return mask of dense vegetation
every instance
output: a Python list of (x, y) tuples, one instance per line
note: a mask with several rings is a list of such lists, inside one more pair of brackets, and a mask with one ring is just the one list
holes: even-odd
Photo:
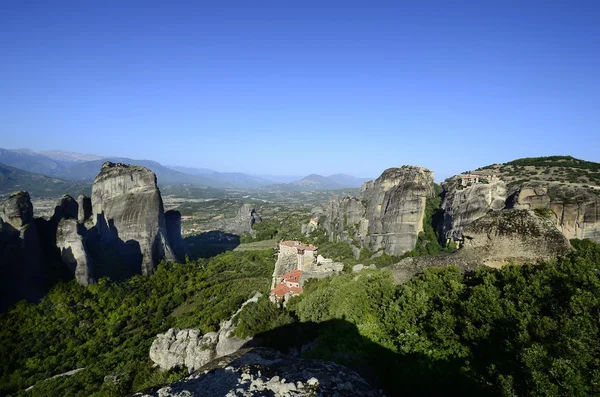
[(408, 252), (404, 256), (410, 257), (426, 255), (432, 255), (447, 252), (453, 252), (457, 250), (455, 242), (451, 242), (447, 245), (443, 244), (439, 234), (440, 226), (443, 221), (443, 211), (441, 207), (442, 198), (440, 185), (435, 184), (435, 196), (427, 199), (423, 223), (423, 231), (419, 233), (416, 244), (414, 249)]
[[(586, 396), (600, 393), (600, 298), (600, 245), (585, 240), (572, 242), (578, 251), (554, 262), (536, 265), (510, 266), (501, 269), (481, 268), (474, 274), (464, 275), (456, 268), (431, 269), (403, 285), (395, 285), (387, 271), (363, 271), (358, 275), (343, 275), (327, 279), (308, 281), (303, 294), (291, 300), (287, 313), (262, 304), (250, 305), (249, 310), (239, 321), (245, 335), (259, 333), (265, 344), (288, 348), (308, 342), (318, 335), (318, 343), (306, 355), (340, 362), (353, 368), (395, 395), (437, 395), (558, 396)], [(267, 318), (272, 318), (274, 330), (270, 331)]]
[(505, 164), (509, 165), (524, 166), (549, 167), (567, 167), (585, 169), (600, 171), (600, 163), (591, 162), (583, 160), (577, 159), (571, 156), (548, 156), (546, 157), (535, 157), (518, 159)]
[[(267, 292), (274, 265), (272, 250), (237, 253), (229, 252), (210, 259), (182, 264), (165, 263), (160, 265), (151, 277), (136, 276), (124, 282), (115, 283), (103, 278), (98, 284), (83, 288), (74, 281), (57, 285), (39, 304), (20, 303), (10, 312), (0, 315), (0, 356), (3, 360), (0, 371), (0, 395), (12, 394), (25, 395), (24, 389), (36, 383), (29, 396), (121, 396), (133, 391), (179, 378), (183, 373), (162, 373), (152, 368), (148, 355), (149, 348), (155, 335), (172, 327), (196, 327), (205, 332), (216, 330), (220, 322), (228, 318), (255, 291)], [(77, 368), (86, 368), (75, 375), (39, 382), (50, 377)], [(118, 382), (105, 381), (104, 376), (114, 374), (118, 377)]]

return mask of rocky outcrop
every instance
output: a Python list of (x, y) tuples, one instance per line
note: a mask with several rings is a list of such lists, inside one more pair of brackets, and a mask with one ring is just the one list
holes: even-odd
[(78, 206), (78, 213), (77, 218), (79, 222), (84, 222), (89, 219), (92, 215), (92, 206), (91, 199), (84, 195), (80, 195), (77, 200)]
[(464, 242), (464, 249), (468, 251), (479, 250), (484, 251), (486, 258), (483, 263), (487, 265), (503, 264), (509, 260), (526, 261), (548, 259), (567, 254), (571, 249), (569, 242), (561, 232), (555, 228), (553, 223), (531, 211), (511, 209), (490, 213), (466, 226), (463, 230)]
[(179, 211), (174, 210), (170, 210), (165, 213), (165, 220), (167, 235), (168, 240), (174, 253), (176, 257), (182, 260), (189, 254), (183, 240), (181, 232), (181, 215)]
[(210, 229), (222, 231), (239, 235), (246, 233), (249, 233), (252, 237), (256, 237), (256, 231), (252, 229), (253, 225), (262, 221), (262, 219), (255, 210), (253, 206), (249, 204), (243, 204), (233, 218), (229, 218), (221, 219), (209, 225)]
[(215, 349), (218, 339), (218, 333), (212, 332), (202, 335), (200, 329), (187, 329), (181, 330), (177, 328), (171, 328), (166, 333), (157, 335), (150, 349), (149, 358), (163, 370), (168, 370), (185, 367), (190, 372), (198, 369), (202, 366), (211, 361), (216, 357)]
[(56, 233), (56, 245), (60, 252), (62, 262), (66, 264), (73, 275), (80, 285), (87, 286), (95, 282), (93, 271), (92, 262), (85, 245), (85, 237), (86, 230), (84, 226), (75, 219), (64, 218), (58, 222)]
[(458, 266), (464, 272), (472, 271), (481, 266), (499, 267), (511, 263), (518, 264), (527, 263), (554, 258), (568, 253), (571, 249), (569, 242), (561, 232), (557, 230), (551, 222), (531, 211), (511, 209), (491, 212), (464, 227), (462, 232), (464, 239), (463, 247), (457, 253), (409, 258), (403, 259), (398, 263), (389, 267), (393, 274), (396, 282), (402, 283), (432, 267)]
[(237, 338), (234, 334), (236, 327), (233, 322), (235, 318), (248, 303), (256, 303), (262, 295), (257, 292), (254, 296), (242, 304), (240, 308), (226, 321), (222, 323), (218, 332), (210, 332), (203, 335), (199, 329), (185, 329), (171, 328), (166, 333), (157, 335), (150, 349), (149, 357), (160, 369), (169, 370), (177, 368), (187, 368), (190, 373), (216, 358), (233, 353), (249, 342), (251, 338), (243, 339)]
[(51, 217), (51, 221), (56, 224), (62, 219), (77, 219), (78, 217), (79, 207), (78, 203), (75, 199), (68, 195), (65, 195), (61, 198), (60, 198), (55, 208), (53, 216)]
[(511, 195), (507, 203), (508, 208), (536, 210), (542, 215), (550, 219), (557, 228), (569, 239), (575, 238), (580, 239), (588, 238), (600, 243), (600, 197), (586, 189), (574, 186), (553, 184), (529, 183), (518, 187)]
[(41, 251), (37, 229), (33, 216), (33, 209), (28, 192), (21, 191), (12, 194), (0, 204), (0, 310), (4, 310), (17, 301), (21, 299), (33, 301), (41, 297), (44, 292), (44, 284)]
[(147, 168), (116, 163), (107, 162), (102, 165), (101, 171), (94, 181), (92, 189), (92, 200), (93, 222), (97, 230), (99, 241), (112, 246), (119, 256), (127, 258), (127, 262), (131, 264), (133, 269), (145, 275), (152, 274), (161, 259), (182, 260), (176, 254), (169, 242), (162, 199), (156, 181), (156, 175)]
[(418, 235), (422, 230), (427, 197), (433, 197), (434, 191), (433, 173), (425, 168), (410, 166), (404, 166), (400, 168), (392, 168), (384, 171), (380, 177), (364, 184), (358, 197), (344, 197), (340, 199), (332, 198), (325, 209), (325, 220), (322, 226), (327, 230), (331, 241), (345, 241), (375, 251), (382, 249), (390, 255), (401, 255), (415, 247)]
[(441, 207), (444, 212), (441, 234), (445, 239), (454, 241), (463, 239), (462, 232), (464, 227), (476, 220), (486, 215), (489, 212), (504, 209), (507, 196), (507, 190), (504, 182), (500, 181), (496, 181), (492, 183), (482, 183), (464, 187), (460, 186), (458, 178), (454, 178), (447, 181), (443, 184), (444, 196)]
[(214, 361), (201, 368), (194, 374), (176, 383), (145, 393), (136, 393), (137, 397), (230, 396), (295, 396), (299, 397), (320, 396), (347, 396), (368, 397), (385, 396), (382, 392), (373, 387), (355, 372), (333, 362), (296, 358), (285, 355), (273, 349), (260, 348), (242, 350)]

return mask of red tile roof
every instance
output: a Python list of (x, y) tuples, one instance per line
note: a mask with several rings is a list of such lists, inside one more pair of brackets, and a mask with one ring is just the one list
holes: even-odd
[(279, 299), (283, 298), (285, 295), (291, 292), (294, 296), (302, 292), (304, 290), (301, 288), (293, 287), (289, 287), (285, 284), (283, 283), (279, 283), (271, 292), (272, 295), (276, 295)]
[(280, 277), (282, 278), (280, 279), (291, 282), (299, 283), (300, 279), (301, 275), (302, 277), (303, 271), (301, 270), (293, 270), (289, 272)]
[(313, 251), (317, 250), (319, 248), (318, 247), (308, 244), (309, 245), (299, 242), (301, 241), (283, 241), (279, 244), (289, 247), (296, 248), (300, 250), (304, 250), (307, 249)]

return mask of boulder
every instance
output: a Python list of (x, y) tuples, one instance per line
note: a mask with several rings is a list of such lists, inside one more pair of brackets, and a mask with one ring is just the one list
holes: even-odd
[(296, 358), (285, 355), (273, 349), (255, 347), (244, 349), (213, 361), (202, 367), (195, 373), (175, 383), (146, 392), (136, 393), (138, 397), (213, 396), (295, 396), (299, 397), (320, 396), (343, 396), (371, 397), (384, 396), (383, 392), (373, 387), (355, 372), (335, 363), (327, 361)]
[(433, 173), (425, 168), (410, 166), (404, 166), (400, 168), (392, 168), (383, 172), (381, 176), (374, 181), (367, 182), (361, 187), (361, 191), (358, 197), (332, 198), (325, 209), (325, 219), (322, 225), (327, 231), (331, 241), (345, 241), (376, 251), (383, 248), (390, 255), (401, 255), (415, 247), (418, 235), (423, 229), (423, 221), (427, 198), (433, 196), (434, 192)]

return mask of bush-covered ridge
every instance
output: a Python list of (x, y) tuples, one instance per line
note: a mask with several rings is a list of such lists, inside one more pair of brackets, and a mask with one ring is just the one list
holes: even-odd
[[(350, 367), (382, 386), (392, 395), (597, 396), (600, 392), (600, 325), (598, 318), (600, 311), (600, 245), (587, 240), (574, 242), (576, 252), (554, 262), (536, 265), (510, 266), (501, 269), (481, 268), (476, 273), (464, 275), (456, 268), (432, 269), (402, 285), (394, 285), (390, 274), (384, 271), (364, 271), (357, 275), (345, 275), (308, 282), (303, 294), (291, 300), (288, 313), (255, 305), (247, 308), (261, 315), (260, 323), (249, 315), (240, 318), (245, 334), (260, 333), (264, 343), (287, 348), (310, 342), (311, 337), (318, 336), (318, 343), (306, 354), (310, 357), (333, 360)], [(274, 329), (269, 332), (264, 316), (272, 316)], [(286, 329), (284, 336), (277, 329)]]
[[(3, 359), (0, 369), (0, 395), (67, 396), (122, 396), (137, 390), (179, 378), (184, 373), (162, 373), (153, 369), (148, 357), (149, 348), (156, 334), (172, 327), (194, 327), (206, 332), (215, 330), (221, 321), (225, 320), (255, 291), (267, 292), (274, 266), (273, 250), (236, 253), (229, 252), (210, 259), (182, 264), (162, 263), (151, 277), (137, 276), (117, 284), (103, 278), (98, 284), (83, 288), (74, 281), (57, 285), (39, 304), (20, 303), (12, 311), (0, 315), (0, 355)], [(37, 383), (30, 393), (18, 392), (37, 382), (67, 371), (82, 367), (86, 369), (70, 377), (64, 377)], [(104, 376), (115, 373), (119, 379), (118, 385), (104, 381)]]
[(567, 167), (593, 170), (600, 171), (600, 163), (591, 162), (575, 158), (571, 156), (548, 156), (544, 157), (537, 157), (523, 158), (504, 163), (509, 165), (526, 166), (555, 167)]

